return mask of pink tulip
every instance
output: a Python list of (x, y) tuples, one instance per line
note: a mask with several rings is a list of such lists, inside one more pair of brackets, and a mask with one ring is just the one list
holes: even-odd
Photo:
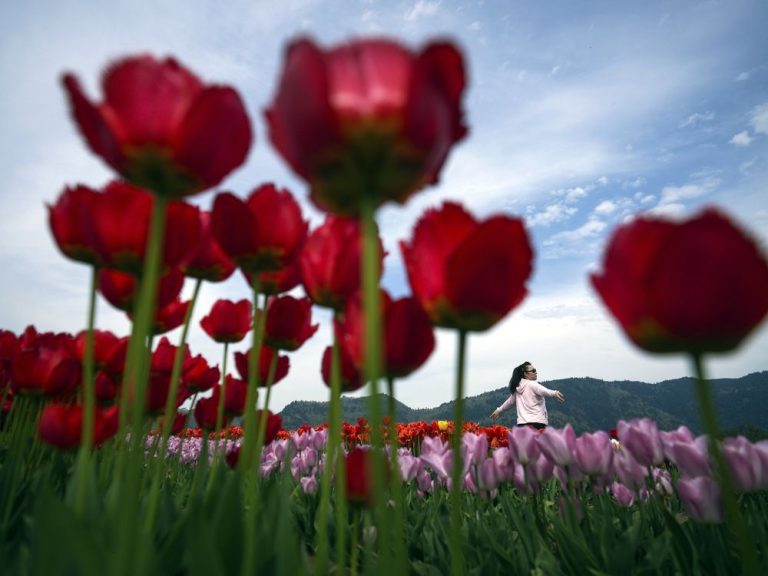
[(628, 507), (634, 503), (635, 497), (635, 493), (623, 484), (614, 481), (610, 488), (611, 492), (616, 500), (621, 506)]
[(659, 465), (664, 461), (664, 457), (660, 434), (654, 420), (643, 418), (626, 421), (620, 420), (617, 425), (618, 439), (625, 448), (630, 451), (639, 464), (645, 466)]
[(711, 473), (708, 450), (708, 436), (701, 436), (691, 441), (678, 441), (668, 442), (665, 452), (669, 452), (669, 459), (676, 464), (682, 476), (690, 478), (700, 476), (710, 475)]
[(716, 482), (706, 475), (690, 479), (680, 479), (677, 486), (678, 494), (683, 505), (689, 515), (700, 522), (709, 523), (718, 523), (723, 521), (723, 512), (720, 491)]
[(645, 485), (645, 481), (648, 474), (648, 469), (636, 461), (634, 457), (629, 451), (623, 449), (616, 452), (613, 459), (613, 470), (623, 484), (639, 489)]
[(574, 459), (575, 443), (576, 439), (574, 431), (569, 423), (563, 429), (546, 428), (538, 437), (538, 443), (542, 453), (554, 463), (559, 466), (566, 467), (574, 463)]
[(574, 453), (576, 461), (582, 471), (586, 474), (593, 476), (602, 476), (607, 474), (611, 468), (613, 455), (613, 451), (609, 434), (603, 431), (599, 431), (594, 433), (586, 433), (576, 438), (575, 451)]
[(514, 427), (508, 430), (508, 443), (513, 459), (519, 463), (525, 465), (537, 459), (540, 451), (537, 441), (539, 433), (527, 426), (523, 427)]
[(757, 490), (762, 474), (762, 468), (760, 460), (756, 453), (754, 446), (743, 435), (736, 438), (726, 438), (722, 443), (721, 450), (733, 481), (734, 489), (738, 492), (751, 492)]

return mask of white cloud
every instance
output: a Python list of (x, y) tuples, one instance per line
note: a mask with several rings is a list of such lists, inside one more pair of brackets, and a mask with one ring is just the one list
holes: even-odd
[(526, 216), (526, 222), (530, 227), (541, 226), (548, 226), (554, 223), (563, 221), (568, 219), (577, 212), (577, 208), (561, 203), (549, 204), (542, 212), (536, 212), (534, 207), (529, 208), (529, 215)]
[(618, 207), (616, 203), (610, 200), (605, 200), (600, 203), (596, 206), (594, 210), (595, 214), (602, 215), (609, 215), (616, 211)]
[(711, 111), (707, 111), (703, 113), (696, 113), (692, 114), (684, 121), (680, 124), (680, 128), (691, 126), (695, 126), (703, 122), (707, 122), (711, 121), (715, 119), (715, 113)]
[(751, 115), (750, 123), (753, 128), (755, 133), (760, 134), (768, 134), (768, 102), (754, 108)]
[(425, 17), (431, 16), (437, 13), (440, 3), (439, 1), (418, 0), (405, 15), (405, 19), (410, 21)]
[(683, 201), (697, 198), (710, 193), (716, 189), (720, 182), (717, 178), (707, 178), (700, 182), (687, 184), (680, 186), (667, 186), (662, 189), (659, 203), (659, 207), (666, 205), (678, 204)]
[(739, 146), (744, 147), (749, 146), (753, 140), (750, 136), (748, 130), (743, 130), (745, 131), (740, 132), (732, 137), (729, 143)]
[(639, 176), (632, 180), (628, 180), (622, 183), (622, 188), (627, 189), (638, 189), (643, 187), (648, 181), (644, 178)]

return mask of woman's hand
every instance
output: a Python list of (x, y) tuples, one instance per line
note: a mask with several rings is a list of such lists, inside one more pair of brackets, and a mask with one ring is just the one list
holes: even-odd
[(565, 400), (564, 396), (560, 391), (556, 391), (554, 397), (559, 401), (564, 404)]
[(492, 420), (496, 420), (500, 417), (500, 413), (498, 410), (494, 410), (491, 414), (490, 417)]

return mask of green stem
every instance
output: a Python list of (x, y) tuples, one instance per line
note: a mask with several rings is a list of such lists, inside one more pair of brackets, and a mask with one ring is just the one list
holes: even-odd
[(87, 330), (85, 336), (85, 342), (83, 374), (83, 407), (84, 411), (82, 435), (76, 474), (76, 485), (75, 512), (80, 518), (84, 514), (86, 498), (89, 491), (89, 484), (91, 476), (89, 469), (91, 450), (93, 438), (95, 410), (94, 363), (94, 333), (96, 306), (96, 297), (98, 282), (98, 269), (94, 266), (91, 270), (91, 277), (88, 310)]
[(147, 248), (139, 294), (136, 303), (132, 333), (128, 348), (121, 401), (121, 429), (120, 438), (125, 438), (125, 431), (131, 425), (130, 452), (126, 460), (125, 441), (118, 460), (117, 488), (114, 492), (121, 504), (121, 534), (113, 572), (117, 574), (130, 574), (135, 573), (131, 559), (136, 557), (135, 542), (138, 507), (137, 498), (141, 493), (139, 482), (144, 456), (144, 408), (149, 372), (149, 356), (151, 352), (146, 343), (151, 334), (155, 312), (157, 285), (161, 269), (167, 199), (156, 195), (151, 218)]
[(467, 336), (465, 330), (459, 330), (456, 383), (456, 398), (454, 408), (454, 432), (451, 439), (453, 457), (452, 484), (450, 494), (451, 511), (450, 515), (451, 527), (451, 575), (456, 576), (464, 575), (464, 564), (461, 536), (462, 508), (462, 480), (461, 476), (462, 464), (461, 444), (462, 438), (464, 403), (464, 374), (466, 351), (466, 340)]
[(192, 298), (186, 312), (181, 337), (174, 358), (167, 397), (164, 412), (162, 431), (150, 463), (152, 483), (149, 496), (147, 512), (145, 519), (145, 530), (150, 534), (154, 527), (159, 499), (161, 480), (166, 477), (164, 470), (166, 466), (168, 440), (170, 436), (176, 413), (176, 405), (188, 334), (194, 307), (198, 297), (202, 280), (196, 279)]
[(375, 204), (369, 195), (364, 195), (361, 210), (361, 229), (363, 245), (362, 271), (363, 303), (365, 322), (365, 376), (370, 385), (370, 420), (372, 445), (370, 470), (374, 499), (375, 516), (379, 537), (377, 541), (383, 562), (381, 571), (386, 572), (389, 559), (389, 538), (388, 513), (386, 506), (383, 448), (381, 429), (378, 382), (382, 372), (382, 351), (380, 307), (380, 296), (378, 283), (379, 271), (379, 248), (375, 217)]
[(218, 471), (221, 458), (219, 451), (221, 436), (221, 432), (224, 425), (224, 412), (226, 396), (226, 390), (227, 378), (226, 380), (229, 342), (224, 342), (224, 347), (222, 363), (220, 386), (220, 395), (217, 407), (216, 431), (217, 433), (214, 448), (213, 464), (211, 472), (209, 476), (207, 488), (207, 496), (211, 495)]
[[(259, 358), (266, 314), (260, 314), (258, 305), (259, 287), (259, 280), (258, 273), (254, 273), (252, 277), (253, 305), (253, 329), (252, 344), (248, 359), (248, 384), (246, 398), (245, 429), (243, 441), (241, 447), (239, 468), (242, 477), (245, 506), (244, 530), (246, 542), (252, 542), (256, 539), (257, 501), (258, 480), (257, 475), (258, 462), (255, 457), (255, 444), (258, 434), (258, 424), (256, 420), (256, 410), (257, 388), (259, 384)], [(256, 556), (256, 547), (252, 545), (243, 546), (242, 576), (250, 576), (255, 572)]]
[(259, 427), (256, 448), (256, 457), (257, 459), (256, 466), (260, 465), (262, 450), (264, 445), (268, 420), (268, 411), (271, 395), (271, 390), (276, 371), (279, 354), (277, 350), (274, 350), (269, 368), (266, 385), (266, 392), (264, 406), (258, 421)]
[(749, 576), (758, 576), (758, 564), (754, 543), (749, 533), (734, 492), (732, 481), (719, 445), (719, 429), (716, 418), (714, 403), (712, 399), (709, 384), (705, 376), (701, 354), (693, 354), (692, 358), (696, 377), (695, 385), (697, 398), (704, 428), (709, 438), (709, 449), (715, 464), (715, 475), (719, 485), (725, 506), (726, 519), (731, 529), (729, 535), (735, 548), (740, 549), (741, 555), (742, 574)]
[(409, 573), (406, 564), (406, 549), (404, 523), (403, 491), (398, 459), (399, 441), (397, 430), (396, 412), (394, 386), (394, 379), (388, 376), (387, 380), (388, 396), (389, 428), (391, 460), (390, 479), (390, 487), (394, 504), (393, 513), (392, 535), (394, 546), (394, 554), (395, 572), (399, 574)]
[[(331, 478), (336, 460), (340, 423), (340, 392), (339, 351), (336, 336), (335, 323), (338, 315), (335, 311), (332, 323), (333, 342), (331, 360), (329, 418), (329, 427), (327, 431), (325, 463), (321, 480), (320, 497), (320, 502), (318, 510), (318, 526), (315, 545), (316, 549), (315, 572), (319, 574), (326, 574), (329, 556), (327, 533), (328, 529), (328, 511), (330, 503), (330, 492)], [(337, 483), (336, 522), (336, 541), (337, 563), (336, 572), (344, 573), (344, 562), (343, 543), (338, 542), (340, 534), (344, 537), (344, 529), (340, 530), (339, 521), (344, 519), (340, 515), (340, 505), (345, 496), (339, 492)]]

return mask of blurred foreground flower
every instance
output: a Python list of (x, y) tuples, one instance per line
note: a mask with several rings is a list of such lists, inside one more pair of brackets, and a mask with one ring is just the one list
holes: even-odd
[(416, 224), (411, 241), (400, 244), (411, 287), (433, 323), (438, 326), (470, 331), (482, 331), (491, 327), (522, 301), (527, 293), (526, 283), (532, 272), (533, 250), (521, 219), (501, 215), (479, 222), (457, 203), (446, 202), (440, 208), (427, 211)]
[(401, 203), (424, 185), (435, 183), (452, 145), (464, 137), (467, 130), (463, 123), (461, 105), (465, 82), (463, 58), (458, 49), (450, 42), (435, 42), (416, 54), (393, 41), (383, 39), (355, 41), (324, 51), (308, 39), (299, 39), (288, 46), (281, 78), (273, 101), (266, 113), (271, 142), (295, 172), (310, 184), (312, 200), (321, 208), (340, 215), (358, 214), (362, 195), (371, 195), (376, 206), (391, 200)]
[(615, 232), (605, 253), (601, 272), (591, 276), (592, 284), (626, 334), (638, 346), (651, 352), (688, 352), (697, 354), (733, 350), (759, 324), (768, 311), (768, 265), (756, 242), (717, 209), (709, 208), (688, 220), (680, 223), (658, 218), (640, 217)]
[(252, 141), (251, 125), (240, 97), (232, 87), (207, 85), (173, 58), (159, 60), (149, 54), (122, 59), (110, 65), (102, 77), (103, 103), (93, 103), (83, 92), (77, 78), (72, 74), (64, 74), (63, 81), (73, 116), (90, 149), (126, 179), (161, 195), (176, 198), (196, 193), (216, 185), (233, 170), (244, 162)]

